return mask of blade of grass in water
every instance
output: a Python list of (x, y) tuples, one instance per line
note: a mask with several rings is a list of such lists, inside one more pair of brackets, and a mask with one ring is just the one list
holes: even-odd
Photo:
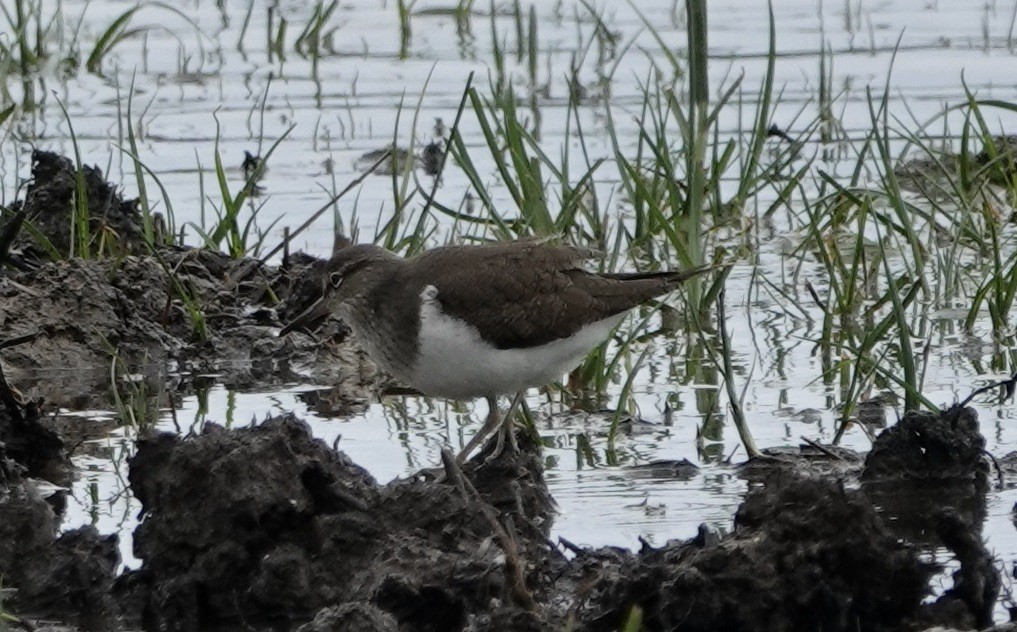
[(69, 250), (67, 254), (70, 259), (77, 256), (83, 259), (89, 259), (91, 241), (89, 209), (80, 149), (70, 116), (62, 100), (56, 99), (67, 124), (75, 159), (75, 185), (71, 217)]

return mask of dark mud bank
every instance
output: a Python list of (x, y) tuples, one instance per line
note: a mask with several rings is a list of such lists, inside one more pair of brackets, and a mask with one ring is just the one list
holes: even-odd
[[(168, 381), (187, 382), (193, 374), (215, 373), (222, 382), (235, 389), (293, 380), (297, 374), (322, 373), (350, 399), (366, 399), (371, 385), (370, 372), (361, 370), (359, 357), (338, 323), (327, 323), (316, 340), (300, 332), (280, 339), (277, 331), (320, 295), (318, 260), (300, 253), (286, 258), (282, 266), (267, 265), (253, 258), (232, 258), (213, 250), (170, 246), (160, 239), (161, 221), (149, 220), (148, 236), (136, 201), (123, 201), (97, 168), (87, 167), (80, 172), (89, 205), (89, 240), (74, 239), (71, 229), (77, 173), (71, 161), (48, 152), (33, 152), (33, 177), (24, 197), (0, 217), (0, 347), (8, 376), (15, 382), (24, 375), (33, 382), (21, 387), (26, 396), (77, 409), (107, 406), (112, 362), (118, 374), (149, 378), (151, 388), (162, 390)], [(21, 343), (4, 349), (4, 340), (22, 339)], [(85, 248), (92, 258), (76, 256)]]
[[(308, 426), (294, 416), (281, 416), (251, 428), (229, 431), (210, 424), (201, 435), (186, 439), (164, 434), (142, 440), (130, 465), (130, 486), (143, 506), (143, 519), (135, 534), (135, 549), (144, 566), (117, 577), (114, 541), (86, 529), (56, 537), (54, 512), (19, 473), (24, 468), (7, 458), (0, 507), (0, 571), (15, 590), (8, 601), (22, 616), (59, 617), (85, 628), (142, 628), (150, 630), (261, 629), (415, 631), (448, 630), (617, 630), (639, 615), (645, 630), (896, 630), (948, 625), (960, 630), (988, 627), (999, 586), (999, 576), (981, 542), (979, 522), (966, 509), (928, 499), (927, 535), (953, 551), (961, 564), (950, 590), (924, 605), (936, 567), (922, 560), (919, 548), (892, 528), (886, 512), (877, 511), (865, 490), (846, 490), (841, 481), (790, 474), (779, 469), (763, 484), (754, 487), (738, 511), (731, 534), (721, 537), (704, 527), (696, 538), (634, 553), (616, 548), (565, 550), (547, 539), (554, 512), (533, 445), (483, 464), (484, 454), (461, 469), (450, 465), (443, 482), (424, 475), (379, 486), (366, 471), (310, 434)], [(980, 440), (972, 411), (961, 411), (959, 423), (954, 415), (911, 415), (897, 433), (923, 442), (925, 427), (953, 432), (954, 458)], [(936, 482), (940, 491), (963, 485), (984, 500), (987, 469), (979, 454), (962, 475)], [(908, 460), (916, 450), (898, 436), (880, 439), (886, 448), (872, 451), (868, 472), (879, 459)], [(939, 468), (929, 462), (898, 470), (900, 485)]]

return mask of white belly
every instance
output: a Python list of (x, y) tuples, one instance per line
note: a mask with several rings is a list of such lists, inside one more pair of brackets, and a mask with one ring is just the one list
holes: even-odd
[(419, 354), (410, 377), (411, 386), (429, 395), (461, 399), (514, 393), (553, 382), (578, 365), (592, 348), (606, 339), (612, 330), (624, 317), (624, 313), (587, 325), (571, 337), (536, 347), (521, 349), (498, 349), (481, 338), (476, 329), (463, 321), (444, 314), (436, 301), (424, 300), (421, 308), (421, 325), (419, 335)]

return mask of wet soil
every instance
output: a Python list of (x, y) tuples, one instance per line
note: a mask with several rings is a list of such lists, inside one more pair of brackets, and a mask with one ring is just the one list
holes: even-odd
[(92, 532), (72, 532), (54, 541), (52, 512), (44, 502), (10, 495), (4, 508), (38, 525), (20, 530), (24, 549), (40, 551), (20, 567), (35, 569), (40, 576), (20, 580), (17, 604), (27, 612), (51, 604), (54, 585), (68, 595), (60, 604), (77, 604), (82, 610), (46, 610), (47, 616), (76, 616), (78, 621), (173, 631), (221, 627), (392, 630), (535, 630), (572, 628), (593, 631), (620, 629), (638, 607), (646, 630), (891, 630), (950, 624), (961, 630), (986, 625), (1000, 582), (976, 528), (947, 505), (932, 526), (961, 561), (952, 588), (931, 604), (924, 604), (935, 567), (921, 558), (920, 549), (897, 536), (863, 491), (845, 490), (842, 481), (779, 470), (751, 491), (737, 513), (732, 534), (722, 537), (703, 528), (698, 537), (635, 553), (610, 547), (593, 550), (570, 546), (573, 558), (547, 539), (554, 512), (534, 446), (523, 439), (522, 451), (486, 461), (486, 453), (460, 470), (450, 465), (442, 482), (423, 475), (379, 486), (365, 470), (311, 435), (306, 423), (288, 414), (248, 428), (229, 431), (211, 424), (197, 437), (158, 434), (140, 441), (130, 465), (130, 484), (144, 511), (134, 544), (144, 566), (114, 579), (115, 547)]
[[(991, 471), (974, 411), (958, 408), (939, 414), (911, 414), (881, 433), (867, 457), (814, 444), (797, 451), (774, 451), (739, 468), (753, 482), (727, 536), (702, 527), (696, 537), (634, 552), (612, 547), (589, 549), (547, 539), (555, 515), (536, 444), (523, 435), (520, 451), (493, 456), (486, 451), (460, 468), (450, 458), (439, 476), (430, 471), (382, 486), (347, 456), (313, 437), (304, 421), (286, 414), (244, 429), (228, 430), (208, 423), (198, 435), (142, 434), (130, 463), (129, 486), (143, 508), (133, 543), (142, 567), (119, 575), (116, 539), (89, 528), (58, 534), (60, 494), (44, 499), (40, 479), (58, 482), (69, 477), (67, 421), (58, 425), (50, 412), (59, 393), (43, 380), (29, 381), (30, 371), (62, 367), (84, 374), (99, 367), (103, 377), (58, 384), (84, 403), (109, 386), (110, 367), (124, 363), (124, 374), (148, 376), (161, 389), (166, 379), (153, 368), (175, 363), (182, 382), (188, 369), (214, 368), (229, 380), (281, 379), (326, 366), (349, 391), (337, 401), (366, 397), (377, 380), (354, 351), (341, 325), (329, 322), (317, 338), (298, 333), (280, 340), (276, 330), (315, 298), (314, 260), (295, 256), (279, 268), (199, 250), (162, 248), (149, 255), (135, 244), (110, 259), (49, 261), (19, 232), (0, 256), (0, 535), (3, 611), (12, 626), (55, 619), (80, 629), (268, 629), (385, 631), (618, 630), (639, 618), (643, 630), (919, 630), (939, 626), (970, 630), (989, 626), (1001, 581), (980, 532)], [(39, 218), (46, 212), (68, 214), (67, 182), (78, 182), (70, 161), (38, 156), (34, 183), (21, 209), (52, 244), (61, 244), (62, 223)], [(129, 242), (137, 233), (137, 209), (111, 192), (94, 214)], [(944, 546), (957, 558), (952, 587), (932, 601), (930, 579), (940, 570), (922, 553), (930, 546)], [(186, 309), (195, 300), (206, 317), (199, 328)]]
[(539, 482), (539, 462), (534, 456), (492, 464), (484, 475), (468, 468), (465, 475), (478, 492), (414, 479), (381, 486), (364, 470), (311, 435), (308, 427), (293, 416), (282, 416), (249, 429), (230, 432), (210, 424), (201, 436), (187, 441), (167, 434), (140, 442), (130, 470), (130, 483), (143, 508), (143, 520), (135, 534), (135, 553), (145, 561), (143, 568), (120, 579), (140, 604), (146, 628), (184, 630), (215, 622), (307, 621), (326, 608), (351, 610), (342, 616), (360, 616), (369, 605), (413, 629), (462, 629), (469, 613), (488, 609), (492, 600), (516, 600), (504, 560), (508, 546), (499, 540), (493, 520), (496, 511), (520, 559), (539, 559), (550, 524), (551, 501)]
[(35, 151), (32, 180), (24, 201), (14, 205), (18, 212), (5, 213), (5, 225), (24, 225), (0, 257), (0, 330), (5, 338), (29, 336), (27, 341), (2, 352), (9, 377), (17, 383), (20, 376), (47, 376), (51, 379), (19, 384), (26, 396), (74, 409), (105, 408), (109, 404), (111, 362), (122, 375), (148, 378), (150, 387), (160, 391), (172, 377), (178, 390), (190, 387), (189, 375), (215, 373), (232, 388), (281, 383), (309, 373), (335, 384), (349, 402), (370, 398), (374, 375), (347, 338), (345, 327), (336, 322), (325, 323), (314, 338), (301, 332), (280, 339), (277, 331), (320, 295), (318, 259), (296, 253), (281, 266), (268, 266), (255, 259), (235, 259), (204, 249), (148, 246), (143, 238), (142, 217), (135, 203), (122, 201), (95, 166), (82, 170), (93, 224), (93, 250), (105, 235), (116, 234), (102, 259), (65, 258), (53, 261), (47, 252), (53, 247), (65, 255), (69, 247), (73, 190), (78, 177), (70, 160), (45, 152)]

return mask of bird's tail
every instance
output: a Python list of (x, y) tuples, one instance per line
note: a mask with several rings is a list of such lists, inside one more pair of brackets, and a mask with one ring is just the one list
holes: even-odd
[(613, 314), (628, 310), (651, 299), (669, 293), (684, 282), (695, 277), (726, 266), (702, 266), (685, 270), (653, 272), (617, 273), (603, 273), (595, 274), (577, 270), (573, 274), (573, 280), (585, 293), (596, 301), (600, 310), (606, 314)]

